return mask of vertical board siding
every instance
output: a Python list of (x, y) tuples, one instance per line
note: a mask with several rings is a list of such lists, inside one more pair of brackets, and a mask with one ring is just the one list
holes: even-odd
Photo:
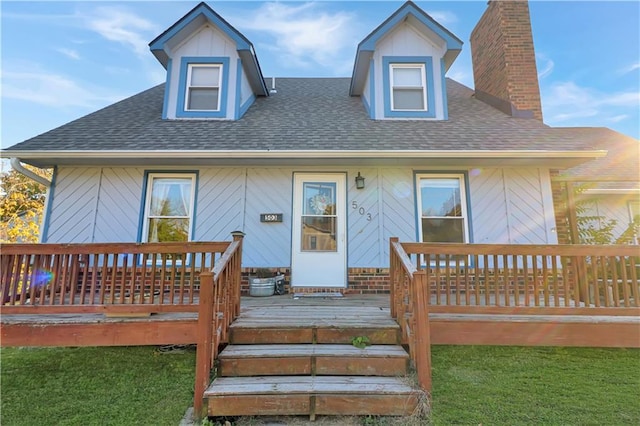
[(52, 201), (49, 220), (48, 233), (45, 240), (50, 243), (88, 243), (92, 242), (95, 213), (100, 177), (100, 168), (86, 168), (60, 167), (57, 173), (54, 191), (54, 197)]
[(509, 216), (509, 222), (511, 239), (510, 243), (517, 244), (546, 244), (547, 240), (545, 208), (538, 169), (504, 169)]
[(144, 169), (123, 167), (121, 168), (103, 168), (99, 194), (98, 206), (93, 241), (98, 242), (130, 242), (137, 241), (141, 202), (144, 173)]
[[(246, 205), (244, 215), (244, 230), (246, 234), (243, 245), (243, 264), (253, 267), (289, 266), (291, 261), (292, 188), (293, 169), (275, 168), (249, 168), (247, 172), (246, 197)], [(260, 223), (260, 217), (261, 213), (283, 213), (283, 223)]]
[[(378, 169), (362, 169), (350, 169), (347, 178), (347, 192), (348, 260), (348, 267), (377, 267), (386, 263), (382, 260), (383, 252), (379, 243), (380, 206), (379, 199), (379, 178)], [(365, 179), (365, 188), (358, 190), (355, 183), (355, 178), (359, 171)]]
[[(206, 57), (210, 57), (217, 56), (230, 58), (229, 81), (230, 90), (229, 94), (235, 93), (235, 82), (236, 76), (235, 66), (238, 55), (233, 41), (221, 31), (208, 26), (203, 26), (201, 30), (196, 32), (174, 49), (172, 56), (171, 67), (172, 65), (169, 88), (169, 94), (167, 102), (167, 117), (171, 119), (176, 118), (176, 112), (180, 77), (181, 57), (193, 56)], [(234, 97), (229, 95), (227, 105), (227, 117), (234, 111), (235, 105), (233, 101)]]
[(199, 180), (199, 186), (196, 193), (197, 199), (196, 205), (194, 241), (228, 241), (231, 231), (242, 230), (242, 223), (244, 204), (244, 192), (245, 176), (244, 169), (236, 168), (220, 168), (210, 169), (200, 169)]
[(472, 220), (474, 229), (471, 230), (474, 243), (496, 243), (505, 244), (509, 243), (509, 233), (507, 217), (507, 210), (502, 169), (478, 169), (469, 173), (469, 179)]
[[(382, 56), (428, 56), (433, 58), (433, 63), (438, 65), (445, 52), (444, 45), (438, 46), (432, 41), (427, 39), (420, 34), (407, 23), (402, 23), (394, 30), (380, 40), (377, 46), (374, 54), (375, 64), (375, 99), (368, 102), (376, 102), (375, 109), (376, 118), (380, 119), (384, 118), (384, 96), (383, 67)], [(426, 69), (427, 73), (433, 73), (434, 93), (428, 93), (427, 96), (435, 96), (435, 104), (436, 118), (440, 120), (444, 119), (443, 100), (443, 95), (442, 78), (440, 74), (440, 66), (434, 66), (432, 70)]]
[[(397, 168), (399, 169), (381, 169), (382, 183), (382, 191), (383, 235), (383, 240), (388, 242), (389, 238), (394, 237), (398, 237), (400, 241), (417, 241), (416, 218), (415, 191), (413, 180), (413, 171), (410, 169)], [(388, 266), (389, 252), (389, 244), (384, 244), (384, 253), (380, 266)]]

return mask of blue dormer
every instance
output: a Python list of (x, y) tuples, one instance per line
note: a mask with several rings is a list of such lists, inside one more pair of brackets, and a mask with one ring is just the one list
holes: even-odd
[(350, 89), (350, 96), (360, 96), (371, 119), (419, 119), (446, 120), (448, 116), (445, 74), (461, 51), (462, 42), (412, 2), (408, 1), (371, 33), (358, 45)]
[(216, 119), (235, 120), (240, 119), (258, 96), (268, 96), (268, 92), (252, 43), (204, 3), (202, 2), (149, 44), (151, 51), (167, 71), (163, 113), (163, 119)]

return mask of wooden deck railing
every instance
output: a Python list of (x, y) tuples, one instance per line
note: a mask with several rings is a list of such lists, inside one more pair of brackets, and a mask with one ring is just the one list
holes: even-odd
[(420, 384), (426, 390), (430, 390), (430, 349), (431, 333), (428, 318), (429, 314), (586, 315), (640, 316), (640, 287), (638, 278), (640, 269), (640, 248), (636, 246), (552, 245), (493, 245), (401, 243), (393, 237), (390, 244), (391, 313), (401, 326), (403, 342), (409, 345), (412, 359), (416, 366)]
[[(228, 342), (229, 326), (240, 314), (240, 298), (242, 233), (234, 233), (232, 242), (76, 244), (4, 244), (0, 256), (0, 311), (2, 315), (19, 314), (35, 314), (44, 318), (48, 315), (78, 313), (101, 313), (118, 315), (184, 312), (198, 314), (198, 319), (186, 320), (182, 317), (168, 318), (156, 324), (154, 320), (133, 323), (125, 321), (78, 324), (61, 324), (52, 319), (34, 325), (17, 321), (2, 324), (2, 345), (36, 346), (151, 344), (197, 344), (194, 405), (196, 415), (202, 416), (203, 397), (220, 344)], [(43, 330), (56, 330), (53, 338), (42, 339)]]
[(188, 243), (120, 243), (96, 244), (4, 244), (0, 253), (1, 277), (0, 297), (4, 313), (30, 313), (151, 312), (197, 311), (197, 293), (200, 288), (200, 272), (212, 269), (230, 244), (223, 242), (192, 242)]
[(240, 315), (240, 295), (242, 251), (242, 236), (236, 234), (232, 243), (224, 253), (212, 271), (201, 272), (200, 308), (198, 318), (198, 339), (194, 396), (194, 413), (200, 419), (206, 414), (203, 410), (203, 395), (210, 382), (210, 374), (218, 354), (218, 350), (221, 343), (228, 343), (229, 329), (232, 322)]

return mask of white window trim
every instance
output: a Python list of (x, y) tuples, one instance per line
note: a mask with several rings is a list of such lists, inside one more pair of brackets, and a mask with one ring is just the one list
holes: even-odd
[[(194, 173), (149, 173), (146, 188), (143, 222), (143, 226), (141, 238), (141, 242), (148, 242), (148, 238), (149, 222), (151, 218), (167, 217), (178, 218), (189, 218), (189, 224), (188, 241), (192, 241), (193, 225), (194, 216), (196, 176)], [(151, 205), (151, 200), (153, 189), (153, 182), (154, 178), (170, 178), (191, 179), (191, 189), (189, 211), (189, 216), (155, 216), (151, 217), (149, 214)]]
[[(425, 65), (421, 63), (389, 63), (389, 85), (390, 107), (391, 111), (406, 112), (410, 112), (414, 111), (419, 112), (423, 112), (428, 111), (428, 98), (426, 76)], [(394, 103), (394, 91), (396, 88), (394, 80), (394, 68), (420, 68), (421, 86), (398, 86), (398, 88), (405, 89), (421, 89), (423, 97), (423, 109), (396, 109)]]
[(466, 180), (464, 174), (425, 173), (416, 174), (416, 198), (418, 218), (418, 235), (420, 243), (423, 239), (422, 218), (439, 218), (446, 219), (446, 217), (438, 216), (423, 216), (422, 211), (422, 198), (420, 182), (424, 178), (454, 178), (459, 180), (460, 184), (460, 194), (461, 208), (463, 223), (464, 243), (469, 243), (469, 222), (466, 189)]
[[(184, 100), (184, 111), (189, 112), (219, 112), (221, 107), (223, 64), (219, 63), (188, 63), (186, 82), (186, 88)], [(199, 88), (218, 89), (217, 108), (209, 110), (195, 109), (188, 108), (191, 94), (191, 88)], [(201, 67), (212, 68), (215, 67), (219, 68), (218, 77), (218, 82), (217, 86), (195, 86), (191, 84), (192, 69)]]

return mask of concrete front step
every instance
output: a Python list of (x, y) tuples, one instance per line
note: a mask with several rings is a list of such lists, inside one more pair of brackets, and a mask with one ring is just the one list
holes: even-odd
[(316, 376), (273, 376), (269, 377), (222, 377), (215, 380), (206, 391), (204, 395), (208, 402), (208, 416), (292, 415), (309, 415), (313, 418), (317, 415), (389, 415), (404, 416), (413, 414), (420, 400), (421, 393), (410, 386), (404, 378), (390, 377), (317, 376)]
[(279, 375), (342, 375), (365, 376), (402, 376), (406, 374), (409, 362), (409, 355), (400, 345), (375, 345), (360, 349), (352, 345), (334, 344), (272, 344), (270, 345), (228, 345), (219, 355), (219, 376), (256, 376)]

